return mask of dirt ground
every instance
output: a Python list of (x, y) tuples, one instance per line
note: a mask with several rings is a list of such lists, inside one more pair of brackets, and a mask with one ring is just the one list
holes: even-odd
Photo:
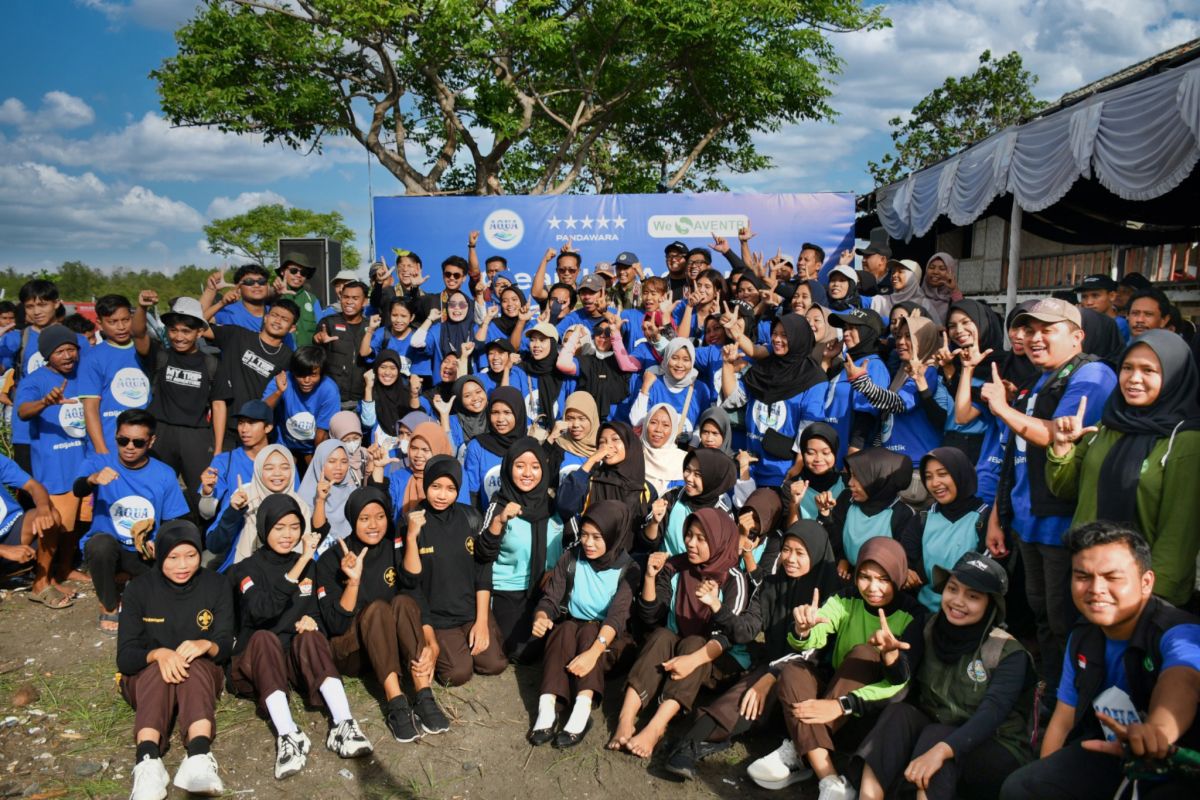
[[(530, 747), (524, 738), (535, 708), (539, 677), (537, 669), (511, 667), (498, 677), (477, 677), (461, 688), (436, 690), (453, 724), (450, 732), (408, 744), (397, 743), (388, 735), (373, 688), (354, 678), (346, 681), (352, 709), (375, 746), (373, 758), (342, 761), (324, 748), (328, 719), (318, 711), (304, 710), (293, 695), (295, 718), (314, 743), (305, 771), (281, 783), (273, 779), (274, 739), (267, 722), (257, 717), (252, 703), (224, 695), (218, 708), (215, 751), (228, 797), (275, 799), (303, 794), (311, 798), (514, 798), (523, 796), (589, 798), (627, 797), (634, 793), (643, 798), (721, 798), (816, 797), (812, 781), (779, 794), (758, 789), (745, 775), (746, 765), (779, 743), (772, 737), (755, 737), (703, 762), (699, 780), (680, 784), (660, 769), (667, 750), (663, 745), (650, 763), (603, 749), (618, 712), (619, 686), (613, 684), (585, 742), (569, 751)], [(127, 798), (133, 753), (132, 734), (133, 714), (115, 690), (115, 639), (96, 630), (97, 606), (88, 585), (73, 607), (56, 612), (27, 601), (25, 593), (8, 591), (0, 606), (0, 798)], [(164, 758), (172, 774), (184, 754), (177, 738)], [(17, 706), (31, 688), (38, 699)], [(668, 733), (668, 741), (682, 731), (678, 724)], [(171, 789), (171, 798), (184, 797), (179, 790)]]

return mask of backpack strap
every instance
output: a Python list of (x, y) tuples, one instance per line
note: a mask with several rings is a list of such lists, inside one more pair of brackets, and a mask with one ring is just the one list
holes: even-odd
[(1013, 637), (1005, 631), (997, 627), (992, 629), (987, 639), (981, 647), (980, 656), (985, 668), (989, 674), (995, 670), (1002, 659), (1004, 647)]
[(559, 605), (559, 611), (562, 616), (566, 616), (568, 612), (569, 603), (572, 593), (578, 558), (578, 552), (573, 549), (571, 552), (571, 557), (566, 566), (566, 581), (564, 589)]

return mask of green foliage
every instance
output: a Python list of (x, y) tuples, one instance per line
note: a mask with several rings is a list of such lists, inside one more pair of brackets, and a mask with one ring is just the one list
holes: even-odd
[(287, 208), (278, 204), (260, 206), (240, 215), (215, 220), (204, 227), (209, 247), (215, 254), (237, 258), (244, 258), (274, 269), (278, 261), (278, 238), (324, 237), (342, 242), (343, 263), (351, 268), (359, 266), (360, 255), (353, 245), (355, 236), (338, 211), (321, 213), (299, 208)]
[(0, 286), (6, 299), (16, 302), (20, 287), (35, 276), (55, 281), (64, 302), (89, 302), (104, 294), (113, 293), (120, 294), (134, 301), (141, 290), (149, 288), (158, 292), (163, 310), (169, 298), (185, 295), (198, 297), (211, 270), (189, 265), (178, 268), (172, 274), (156, 271), (119, 268), (111, 272), (104, 272), (78, 261), (67, 261), (55, 270), (44, 270), (36, 274), (21, 272), (9, 267), (0, 272)]
[(894, 183), (906, 174), (920, 170), (1034, 114), (1046, 104), (1034, 97), (1032, 90), (1039, 78), (1024, 68), (1020, 54), (1014, 51), (995, 61), (990, 50), (985, 50), (979, 57), (979, 67), (974, 73), (960, 78), (951, 77), (917, 104), (906, 122), (897, 116), (889, 121), (895, 153), (885, 154), (879, 162), (869, 161), (868, 168), (878, 187)]
[(828, 34), (888, 26), (880, 6), (864, 9), (862, 0), (576, 0), (441, 0), (433, 3), (351, 0), (207, 0), (194, 18), (177, 31), (178, 52), (153, 73), (167, 117), (177, 125), (214, 125), (224, 131), (255, 133), (297, 149), (318, 148), (326, 135), (350, 135), (415, 194), (458, 192), (482, 194), (636, 191), (717, 187), (716, 173), (754, 171), (770, 164), (753, 145), (753, 135), (806, 119), (831, 119), (830, 80), (842, 67)]

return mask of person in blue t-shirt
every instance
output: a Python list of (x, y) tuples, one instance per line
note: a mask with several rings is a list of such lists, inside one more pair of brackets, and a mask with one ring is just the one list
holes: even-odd
[(1128, 342), (1131, 336), (1128, 320), (1118, 315), (1116, 307), (1119, 284), (1107, 274), (1093, 274), (1085, 277), (1078, 288), (1081, 307), (1090, 309), (1098, 313), (1112, 318), (1116, 324), (1124, 342)]
[(82, 402), (90, 452), (106, 454), (112, 449), (118, 416), (127, 409), (144, 409), (150, 402), (150, 381), (143, 370), (133, 343), (132, 330), (133, 306), (126, 297), (110, 293), (96, 300), (95, 311), (104, 340), (86, 351), (81, 360), (79, 394)]
[(78, 399), (78, 374), (79, 348), (75, 333), (60, 325), (52, 325), (42, 330), (38, 338), (38, 348), (46, 366), (29, 375), (18, 387), (14, 402), (19, 418), (30, 422), (33, 475), (46, 489), (61, 519), (64, 533), (57, 555), (56, 574), (65, 580), (72, 576), (71, 562), (77, 541), (75, 528), (80, 504), (71, 491), (75, 466), (83, 459), (86, 433), (82, 406)]
[(268, 384), (262, 399), (274, 410), (278, 440), (288, 448), (299, 463), (307, 464), (316, 446), (327, 438), (330, 419), (340, 410), (340, 395), (336, 382), (324, 375), (325, 351), (319, 346), (311, 345), (299, 349), (293, 355), (287, 371), (277, 375), (273, 384)]
[(108, 634), (117, 634), (119, 595), (117, 574), (122, 572), (134, 577), (150, 570), (154, 559), (154, 537), (162, 522), (187, 517), (189, 509), (173, 469), (149, 455), (157, 425), (154, 416), (141, 409), (129, 409), (117, 418), (115, 439), (116, 453), (92, 454), (78, 467), (72, 491), (77, 498), (93, 497), (93, 517), (90, 531), (82, 537), (80, 546), (85, 557), (100, 606), (99, 629)]
[[(1075, 607), (1084, 619), (1071, 633), (1062, 668), (1055, 709), (1042, 740), (1040, 758), (1010, 774), (1001, 788), (1001, 800), (1121, 797), (1127, 784), (1132, 781), (1134, 798), (1193, 798), (1200, 795), (1200, 776), (1170, 768), (1159, 777), (1152, 775), (1156, 767), (1172, 765), (1175, 748), (1200, 749), (1200, 619), (1155, 597), (1150, 548), (1143, 536), (1122, 524), (1102, 521), (1085, 524), (1067, 534), (1066, 548), (1071, 558), (1070, 590)], [(1130, 780), (1126, 765), (1132, 761), (1141, 777)]]
[(1063, 300), (1043, 299), (1016, 316), (1014, 324), (1025, 328), (1025, 349), (1032, 364), (1043, 372), (1034, 382), (1021, 388), (1011, 402), (996, 365), (992, 365), (992, 380), (981, 388), (981, 396), (993, 415), (1011, 430), (997, 498), (989, 518), (987, 544), (994, 557), (1007, 556), (1006, 528), (1016, 534), (1025, 571), (1027, 596), (1037, 624), (1042, 674), (1051, 690), (1056, 688), (1070, 624), (1075, 616), (1069, 593), (1070, 558), (1062, 545), (1062, 535), (1070, 528), (1075, 502), (1057, 499), (1046, 486), (1046, 449), (1052, 441), (1055, 418), (1083, 414), (1085, 426), (1097, 424), (1108, 397), (1116, 387), (1116, 376), (1108, 366), (1083, 352), (1082, 317), (1077, 307)]
[(202, 521), (211, 521), (207, 533), (212, 531), (229, 505), (230, 499), (239, 485), (250, 485), (253, 480), (255, 456), (270, 443), (270, 437), (274, 430), (272, 409), (262, 400), (250, 400), (243, 404), (235, 416), (240, 446), (216, 455), (200, 477), (200, 497), (197, 510)]
[(6, 574), (18, 566), (34, 560), (33, 581), (30, 590), (30, 598), (51, 608), (64, 608), (73, 604), (71, 597), (57, 586), (57, 580), (51, 572), (51, 566), (61, 534), (61, 521), (45, 488), (11, 459), (0, 455), (0, 483), (10, 490), (22, 490), (32, 498), (35, 507), (27, 513), (9, 492), (0, 491), (0, 574)]
[(224, 281), (224, 273), (214, 272), (209, 276), (200, 300), (206, 318), (219, 325), (237, 325), (252, 331), (260, 331), (267, 308), (267, 302), (270, 291), (270, 275), (264, 267), (258, 264), (250, 263), (239, 267), (234, 274), (233, 289), (220, 297), (216, 296)]

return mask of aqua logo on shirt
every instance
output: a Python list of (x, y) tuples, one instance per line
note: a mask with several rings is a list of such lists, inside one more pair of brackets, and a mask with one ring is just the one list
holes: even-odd
[(306, 411), (295, 414), (287, 420), (285, 426), (290, 436), (297, 441), (309, 441), (315, 439), (316, 427), (316, 421), (313, 414)]
[(786, 402), (780, 401), (769, 404), (758, 402), (754, 404), (753, 418), (759, 433), (765, 433), (769, 430), (778, 430), (785, 422), (787, 418)]
[(485, 473), (483, 481), (483, 486), (487, 501), (490, 501), (493, 495), (499, 490), (501, 482), (500, 473), (500, 465), (496, 465)]
[(66, 435), (72, 438), (83, 438), (86, 434), (86, 427), (82, 403), (76, 402), (63, 403), (59, 408), (58, 423)]
[(154, 507), (148, 499), (135, 495), (128, 495), (110, 504), (109, 511), (116, 533), (123, 539), (132, 542), (132, 529), (135, 524), (140, 521), (154, 518)]
[(110, 387), (112, 395), (117, 402), (126, 407), (141, 407), (145, 405), (149, 397), (150, 385), (148, 379), (140, 369), (127, 367), (118, 371), (111, 381)]

